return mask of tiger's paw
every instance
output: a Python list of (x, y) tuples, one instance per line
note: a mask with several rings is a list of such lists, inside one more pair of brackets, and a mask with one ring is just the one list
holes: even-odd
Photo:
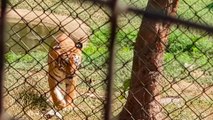
[(50, 119), (55, 116), (56, 117), (61, 120), (63, 120), (63, 118), (61, 114), (56, 110), (54, 109), (49, 110), (47, 113), (44, 113), (44, 116), (47, 120)]

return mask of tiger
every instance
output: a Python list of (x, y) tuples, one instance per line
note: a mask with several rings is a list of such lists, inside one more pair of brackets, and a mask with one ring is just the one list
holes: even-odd
[[(77, 78), (76, 73), (81, 63), (82, 59), (82, 44), (79, 40), (75, 40), (74, 36), (63, 34), (63, 33), (59, 35), (58, 35), (51, 45), (53, 47), (50, 47), (48, 55), (48, 67), (49, 65), (48, 72), (48, 81), (50, 92), (50, 96), (54, 105), (57, 109), (57, 110), (61, 110), (67, 107), (69, 108), (73, 108), (74, 107), (73, 100), (75, 99), (76, 95), (76, 84)], [(59, 84), (61, 83), (65, 83), (65, 90), (60, 87)]]

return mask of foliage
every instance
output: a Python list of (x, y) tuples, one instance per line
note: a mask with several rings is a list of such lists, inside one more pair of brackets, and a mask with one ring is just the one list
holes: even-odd
[(209, 10), (213, 10), (213, 2), (209, 4), (205, 7), (208, 8)]

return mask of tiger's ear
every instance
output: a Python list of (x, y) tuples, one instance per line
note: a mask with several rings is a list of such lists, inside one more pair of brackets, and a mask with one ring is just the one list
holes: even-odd
[(53, 48), (52, 48), (56, 55), (58, 56), (62, 54), (61, 47), (59, 44), (55, 44), (57, 45), (53, 46)]
[(82, 49), (83, 46), (81, 42), (77, 42), (76, 44), (75, 42), (75, 47), (81, 49)]

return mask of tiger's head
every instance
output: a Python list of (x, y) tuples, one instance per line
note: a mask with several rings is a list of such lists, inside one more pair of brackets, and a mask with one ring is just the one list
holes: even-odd
[(78, 69), (81, 62), (82, 47), (83, 47), (82, 43), (80, 42), (74, 42), (70, 37), (66, 36), (59, 36), (57, 39), (57, 43), (53, 46), (53, 50), (56, 52), (57, 56), (57, 58), (55, 60), (57, 68), (62, 71), (66, 73), (67, 74), (72, 75), (76, 73), (74, 72)]

